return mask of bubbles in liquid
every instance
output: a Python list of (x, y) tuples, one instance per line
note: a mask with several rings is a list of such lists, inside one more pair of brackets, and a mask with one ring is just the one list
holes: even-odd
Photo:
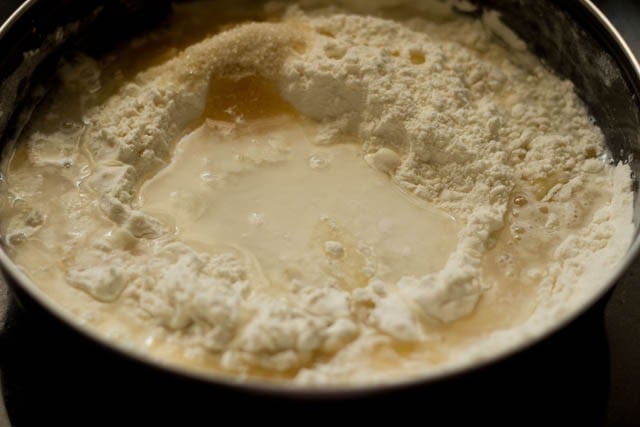
[(81, 126), (69, 120), (65, 120), (61, 125), (61, 130), (63, 133), (70, 134), (75, 132)]
[(523, 227), (519, 225), (514, 224), (512, 227), (512, 231), (516, 234), (518, 235), (520, 234), (524, 234), (526, 231), (527, 230)]
[(525, 206), (528, 202), (528, 201), (525, 196), (519, 195), (514, 198), (513, 203), (517, 206), (521, 206), (519, 207)]
[(265, 223), (265, 215), (262, 213), (253, 212), (249, 214), (248, 218), (249, 224), (256, 226), (257, 226), (261, 225)]
[(309, 158), (309, 167), (312, 169), (316, 170), (320, 170), (325, 169), (329, 167), (329, 159), (324, 156), (317, 154), (312, 154)]

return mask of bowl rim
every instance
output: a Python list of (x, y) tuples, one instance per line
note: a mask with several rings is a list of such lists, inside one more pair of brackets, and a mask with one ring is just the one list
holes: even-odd
[[(95, 329), (83, 324), (37, 286), (12, 260), (6, 252), (4, 247), (0, 246), (0, 269), (10, 287), (17, 286), (49, 314), (78, 334), (108, 351), (129, 360), (157, 370), (159, 373), (168, 374), (208, 385), (224, 386), (246, 392), (305, 398), (329, 398), (355, 397), (401, 389), (434, 384), (441, 381), (451, 379), (477, 371), (500, 362), (537, 344), (561, 330), (591, 308), (610, 291), (636, 258), (640, 250), (640, 236), (637, 232), (624, 257), (606, 282), (587, 299), (572, 309), (569, 314), (510, 346), (504, 347), (499, 351), (472, 362), (464, 362), (429, 373), (370, 383), (306, 385), (288, 381), (272, 381), (246, 377), (235, 377), (220, 373), (197, 370), (184, 367), (152, 357), (141, 350), (136, 350), (100, 334)], [(640, 65), (633, 52), (618, 31), (600, 9), (590, 0), (579, 0), (578, 4), (597, 20), (598, 27), (605, 31), (622, 53), (622, 58), (614, 58), (617, 66), (621, 67), (624, 60), (632, 71), (632, 77), (640, 83)], [(25, 0), (0, 26), (0, 39), (4, 38), (13, 27), (39, 0)]]

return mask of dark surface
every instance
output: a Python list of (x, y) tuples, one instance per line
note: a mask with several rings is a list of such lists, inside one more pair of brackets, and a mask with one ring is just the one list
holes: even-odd
[[(8, 319), (0, 335), (0, 363), (4, 400), (14, 426), (47, 425), (129, 425), (136, 419), (147, 425), (164, 425), (172, 419), (180, 420), (179, 425), (217, 424), (218, 417), (231, 414), (239, 422), (257, 416), (265, 422), (274, 421), (300, 424), (322, 420), (338, 422), (347, 414), (357, 416), (360, 420), (390, 417), (397, 422), (411, 421), (424, 425), (456, 424), (469, 421), (483, 425), (490, 421), (497, 424), (585, 425), (640, 426), (640, 263), (636, 263), (621, 280), (611, 296), (560, 333), (532, 349), (502, 363), (455, 380), (390, 395), (318, 403), (249, 396), (234, 392), (185, 383), (167, 376), (159, 376), (149, 369), (131, 365), (86, 344), (47, 317), (35, 319), (10, 301)], [(640, 52), (640, 4), (632, 0), (598, 1), (636, 51)], [(0, 0), (0, 16), (12, 9), (18, 1)], [(6, 308), (5, 289), (0, 286), (0, 306)], [(0, 410), (0, 426), (10, 423)]]

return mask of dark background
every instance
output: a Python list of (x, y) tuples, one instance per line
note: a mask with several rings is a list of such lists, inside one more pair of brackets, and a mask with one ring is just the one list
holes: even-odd
[[(135, 422), (145, 425), (216, 425), (224, 416), (233, 416), (233, 425), (257, 417), (264, 424), (269, 422), (304, 424), (315, 421), (339, 422), (350, 416), (362, 421), (391, 418), (397, 423), (409, 422), (421, 425), (457, 425), (463, 422), (481, 425), (583, 425), (640, 426), (640, 261), (636, 263), (618, 283), (611, 295), (567, 328), (539, 345), (501, 363), (446, 382), (397, 392), (390, 395), (375, 395), (362, 398), (345, 398), (322, 402), (244, 394), (185, 382), (119, 359), (83, 342), (48, 318), (35, 318), (21, 309), (0, 282), (0, 374), (3, 398), (0, 402), (0, 427), (42, 425), (129, 425)], [(615, 24), (632, 48), (640, 55), (640, 2), (633, 0), (605, 0), (596, 2)], [(21, 2), (14, 0), (0, 0), (0, 21)]]

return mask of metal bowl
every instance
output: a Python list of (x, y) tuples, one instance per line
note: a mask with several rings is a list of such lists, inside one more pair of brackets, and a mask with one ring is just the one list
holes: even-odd
[[(640, 67), (627, 46), (615, 29), (599, 10), (588, 0), (541, 1), (513, 0), (475, 1), (485, 9), (499, 11), (505, 24), (512, 28), (545, 63), (559, 75), (573, 81), (576, 89), (605, 135), (612, 159), (629, 161), (634, 174), (634, 190), (637, 194), (637, 177), (640, 167)], [(161, 21), (170, 9), (167, 0), (116, 0), (112, 1), (80, 0), (27, 0), (0, 28), (0, 133), (3, 147), (8, 146), (18, 136), (50, 80), (60, 55), (68, 48), (79, 48), (98, 53), (106, 51), (116, 43)], [(240, 393), (260, 393), (261, 398), (267, 396), (283, 398), (336, 399), (405, 390), (451, 379), (505, 359), (557, 332), (603, 298), (634, 259), (640, 247), (638, 235), (640, 209), (636, 196), (634, 207), (635, 237), (621, 266), (589, 301), (566, 318), (521, 345), (504, 351), (493, 358), (466, 367), (386, 385), (328, 387), (307, 389), (297, 386), (253, 382), (239, 383), (224, 377), (214, 378), (155, 361), (106, 339), (81, 324), (41, 291), (12, 261), (4, 251), (0, 249), (0, 267), (8, 284), (24, 306), (50, 322), (55, 322), (100, 352), (152, 374), (168, 376), (207, 388), (214, 387), (236, 396)]]

